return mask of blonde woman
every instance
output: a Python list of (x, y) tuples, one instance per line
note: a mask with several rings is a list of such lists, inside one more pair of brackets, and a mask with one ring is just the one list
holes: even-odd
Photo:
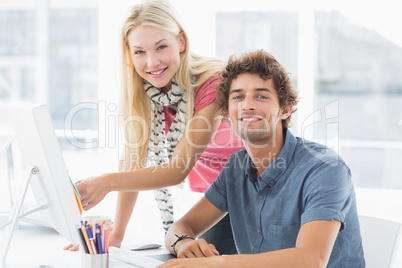
[[(119, 248), (138, 196), (138, 191), (154, 189), (155, 197), (161, 213), (163, 226), (166, 232), (173, 222), (173, 214), (170, 189), (164, 187), (180, 184), (187, 176), (191, 191), (204, 192), (215, 179), (232, 153), (244, 147), (241, 140), (236, 137), (227, 122), (220, 120), (218, 106), (215, 102), (216, 92), (214, 85), (219, 82), (218, 73), (223, 63), (215, 59), (200, 57), (190, 52), (188, 38), (176, 17), (172, 6), (167, 1), (155, 0), (141, 3), (131, 8), (122, 28), (122, 75), (121, 114), (126, 118), (123, 131), (126, 141), (124, 159), (120, 163), (120, 172), (101, 175), (78, 182), (77, 187), (81, 195), (84, 210), (89, 210), (101, 201), (110, 191), (119, 191), (111, 245)], [(233, 254), (235, 248), (227, 216), (203, 236), (209, 243), (213, 243), (221, 254)]]

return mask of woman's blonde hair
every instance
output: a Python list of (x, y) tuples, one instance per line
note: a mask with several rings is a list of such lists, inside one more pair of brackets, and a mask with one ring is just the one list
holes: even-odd
[[(143, 2), (130, 8), (127, 16), (123, 24), (121, 35), (122, 40), (121, 44), (122, 54), (122, 91), (120, 105), (120, 114), (124, 116), (124, 124), (120, 124), (123, 138), (125, 142), (125, 156), (121, 171), (128, 171), (145, 167), (149, 140), (151, 104), (143, 85), (144, 80), (136, 71), (130, 55), (130, 49), (128, 39), (128, 35), (131, 30), (139, 26), (151, 26), (171, 33), (179, 38), (180, 33), (184, 33), (186, 40), (186, 48), (180, 55), (180, 65), (175, 77), (177, 82), (180, 87), (187, 91), (187, 110), (186, 108), (187, 121), (191, 118), (194, 108), (194, 89), (202, 84), (209, 78), (221, 70), (223, 63), (215, 59), (201, 57), (189, 51), (189, 40), (184, 30), (181, 26), (177, 18), (174, 8), (166, 0), (152, 0)], [(199, 75), (196, 82), (193, 85), (190, 78), (194, 75)]]

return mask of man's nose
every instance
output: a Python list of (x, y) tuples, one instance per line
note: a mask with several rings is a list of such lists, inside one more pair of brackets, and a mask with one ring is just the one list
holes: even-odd
[(244, 99), (244, 101), (242, 103), (242, 110), (245, 111), (251, 110), (255, 110), (255, 104), (254, 99), (255, 98), (246, 96)]

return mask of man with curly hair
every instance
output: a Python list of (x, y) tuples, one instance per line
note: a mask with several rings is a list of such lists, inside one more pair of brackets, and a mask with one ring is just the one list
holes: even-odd
[[(335, 267), (365, 267), (354, 189), (349, 168), (337, 153), (322, 145), (293, 136), (289, 129), (290, 119), (298, 100), (298, 96), (284, 67), (278, 63), (274, 57), (262, 50), (230, 58), (225, 69), (220, 73), (221, 82), (218, 86), (218, 99), (222, 113), (230, 121), (235, 132), (243, 141), (246, 148), (233, 154), (216, 180), (207, 190), (204, 197), (184, 216), (169, 229), (166, 238), (166, 247), (179, 258), (166, 263), (160, 267)], [(220, 256), (213, 245), (202, 239), (194, 239), (220, 220), (229, 212), (236, 245), (239, 255)]]

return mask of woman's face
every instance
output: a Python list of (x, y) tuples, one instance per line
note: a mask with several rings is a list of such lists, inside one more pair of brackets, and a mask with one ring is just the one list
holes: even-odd
[(128, 42), (129, 44), (131, 57), (135, 68), (139, 75), (154, 86), (158, 88), (163, 88), (162, 91), (167, 92), (171, 87), (171, 80), (178, 70), (180, 65), (180, 53), (184, 51), (186, 46), (186, 41), (184, 33), (180, 33), (179, 38), (169, 32), (150, 26), (139, 26), (129, 31)]

